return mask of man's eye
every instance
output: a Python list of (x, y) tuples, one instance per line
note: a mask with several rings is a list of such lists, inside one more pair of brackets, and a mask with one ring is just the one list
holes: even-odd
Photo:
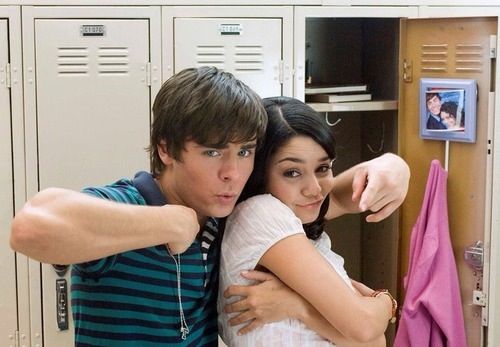
[(252, 153), (252, 151), (248, 149), (241, 149), (238, 154), (241, 157), (247, 157), (251, 155)]
[(220, 155), (220, 153), (216, 150), (208, 150), (204, 152), (204, 154), (210, 157), (215, 157)]

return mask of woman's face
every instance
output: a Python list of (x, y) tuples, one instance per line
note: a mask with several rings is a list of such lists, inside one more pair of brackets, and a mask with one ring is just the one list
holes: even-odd
[(321, 205), (333, 186), (333, 174), (331, 168), (331, 162), (332, 160), (321, 146), (312, 139), (305, 136), (295, 136), (276, 152), (271, 158), (267, 174), (267, 192), (270, 193), (287, 205), (304, 224), (312, 222), (317, 219)]
[(448, 128), (454, 127), (456, 124), (456, 120), (454, 116), (447, 112), (443, 111), (441, 111), (440, 115), (443, 122), (444, 123), (446, 124)]

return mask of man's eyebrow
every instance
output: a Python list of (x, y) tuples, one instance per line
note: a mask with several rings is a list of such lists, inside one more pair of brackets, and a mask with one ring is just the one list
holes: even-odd
[[(229, 147), (229, 145), (227, 144), (218, 145), (208, 144), (195, 144), (195, 147), (198, 148), (206, 148), (225, 149)], [(241, 146), (241, 148), (246, 149), (250, 149), (258, 147), (256, 142), (250, 142), (248, 143), (243, 143)]]
[(241, 148), (248, 149), (256, 148), (257, 147), (257, 143), (255, 142), (252, 142), (248, 143), (242, 144)]

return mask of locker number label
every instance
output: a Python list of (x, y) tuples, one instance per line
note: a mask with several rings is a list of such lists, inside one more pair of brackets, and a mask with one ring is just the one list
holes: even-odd
[(242, 34), (243, 28), (241, 24), (219, 24), (219, 26), (218, 30), (221, 36), (222, 35), (240, 35)]
[(103, 25), (81, 25), (80, 30), (82, 36), (104, 36), (105, 34), (105, 26)]

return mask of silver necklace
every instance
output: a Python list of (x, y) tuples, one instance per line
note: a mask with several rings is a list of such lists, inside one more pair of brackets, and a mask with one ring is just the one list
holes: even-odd
[[(189, 334), (190, 330), (185, 319), (184, 313), (182, 305), (181, 290), (181, 275), (180, 266), (181, 262), (180, 258), (180, 254), (177, 254), (177, 259), (172, 253), (167, 243), (166, 247), (168, 253), (173, 260), (175, 264), (176, 269), (177, 285), (177, 291), (179, 304), (180, 326), (180, 331), (182, 340), (186, 340), (188, 334)], [(159, 179), (156, 179), (156, 182), (162, 194), (166, 198), (163, 188)]]
[(176, 267), (177, 281), (177, 289), (179, 305), (180, 319), (180, 331), (182, 340), (186, 340), (188, 334), (189, 334), (190, 330), (185, 319), (184, 313), (182, 305), (181, 290), (181, 280), (180, 275), (181, 277), (180, 266), (180, 254), (176, 254), (177, 258), (171, 253), (170, 249), (167, 244), (167, 249), (168, 253), (172, 258), (174, 262)]

